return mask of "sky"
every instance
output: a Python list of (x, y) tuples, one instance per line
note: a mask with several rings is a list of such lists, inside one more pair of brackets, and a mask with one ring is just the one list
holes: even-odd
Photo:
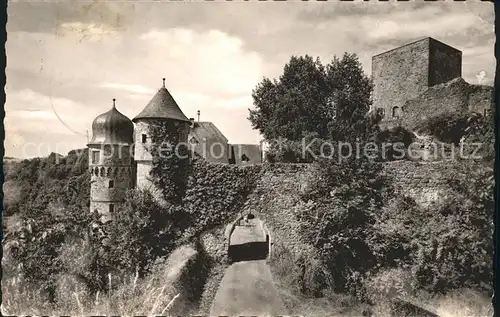
[(166, 78), (166, 86), (187, 117), (196, 117), (196, 111), (201, 110), (200, 121), (211, 121), (224, 133), (231, 143), (259, 143), (260, 136), (247, 119), (248, 109), (253, 107), (252, 90), (264, 77), (277, 78), (292, 55), (312, 55), (326, 63), (345, 52), (357, 54), (367, 75), (371, 75), (371, 56), (427, 36), (432, 37), (463, 51), (462, 77), (470, 83), (477, 84), (479, 73), (483, 84), (492, 84), (494, 77), (494, 13), (492, 4), (475, 1), (459, 2), (443, 1), (426, 3), (422, 1), (402, 2), (308, 2), (298, 1), (276, 2), (239, 1), (129, 2), (107, 0), (79, 2), (62, 1), (41, 3), (10, 1), (8, 7), (6, 88), (5, 155), (20, 158), (46, 155), (53, 151), (64, 155), (72, 149), (85, 147), (93, 119), (98, 115), (111, 109), (113, 97), (119, 111), (132, 118), (139, 113), (162, 85), (162, 78)]

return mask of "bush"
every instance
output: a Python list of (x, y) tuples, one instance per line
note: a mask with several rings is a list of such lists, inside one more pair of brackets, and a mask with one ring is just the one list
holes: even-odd
[(494, 118), (491, 114), (487, 116), (473, 115), (469, 118), (468, 125), (465, 131), (464, 138), (464, 142), (467, 144), (482, 144), (477, 154), (472, 152), (477, 148), (473, 145), (467, 150), (466, 154), (470, 155), (474, 154), (487, 161), (493, 161), (495, 158), (495, 129)]
[[(392, 161), (398, 159), (402, 159), (405, 155), (408, 148), (415, 138), (413, 133), (400, 126), (398, 126), (393, 129), (383, 130), (378, 133), (376, 137), (377, 143), (391, 145), (391, 147), (382, 147), (381, 158), (382, 161)], [(395, 147), (397, 143), (398, 147)]]
[(31, 213), (22, 215), (21, 220), (21, 225), (16, 232), (12, 232), (10, 239), (11, 243), (15, 242), (16, 248), (13, 258), (16, 264), (18, 262), (17, 271), (12, 274), (19, 274), (28, 283), (42, 290), (46, 295), (49, 302), (54, 300), (55, 282), (60, 274), (65, 269), (59, 255), (63, 246), (76, 237), (84, 236), (90, 225), (90, 215), (87, 213), (82, 213), (80, 209), (76, 207), (65, 207), (57, 203), (49, 205), (47, 209), (42, 211), (36, 208), (31, 209)]
[(409, 198), (401, 197), (389, 205), (377, 218), (375, 225), (376, 238), (371, 243), (381, 263), (388, 267), (396, 267), (411, 270), (417, 279), (417, 288), (432, 292), (441, 292), (462, 287), (467, 287), (484, 291), (491, 291), (492, 271), (491, 273), (492, 262), (491, 255), (493, 251), (492, 239), (493, 233), (493, 171), (480, 171), (476, 173), (465, 173), (469, 179), (453, 185), (454, 190), (448, 199), (439, 205), (432, 205), (426, 208), (418, 206)]
[(406, 298), (409, 296), (413, 296), (416, 288), (416, 282), (413, 274), (411, 271), (400, 268), (394, 268), (381, 271), (367, 279), (365, 283), (369, 299), (374, 303), (384, 301), (389, 301), (398, 298)]
[(458, 144), (460, 140), (465, 134), (466, 129), (467, 129), (470, 116), (458, 113), (453, 113), (451, 114), (445, 114), (438, 116), (433, 117), (427, 120), (421, 125), (420, 132), (427, 133), (435, 137), (442, 142), (449, 143)]
[(104, 263), (119, 272), (134, 273), (137, 269), (141, 275), (148, 271), (153, 262), (159, 257), (167, 255), (173, 250), (176, 239), (181, 235), (181, 229), (185, 226), (183, 222), (185, 217), (184, 211), (177, 205), (160, 206), (152, 194), (146, 191), (132, 191), (128, 193), (124, 205), (116, 212), (113, 220), (105, 225), (106, 237), (103, 256)]
[(321, 160), (317, 165), (317, 174), (314, 181), (303, 195), (303, 201), (314, 201), (313, 205), (297, 216), (301, 224), (300, 231), (305, 240), (317, 249), (321, 261), (328, 269), (334, 283), (334, 292), (339, 293), (350, 293), (363, 298), (362, 282), (364, 275), (375, 266), (375, 256), (369, 244), (370, 224), (373, 223), (374, 215), (382, 206), (385, 186), (384, 180), (381, 176), (381, 165), (362, 159), (351, 158), (340, 162), (334, 159), (328, 160)]

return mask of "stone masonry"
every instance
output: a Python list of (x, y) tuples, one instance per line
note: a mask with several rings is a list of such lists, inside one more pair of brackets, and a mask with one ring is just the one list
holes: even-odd
[(401, 108), (407, 100), (417, 97), (431, 87), (448, 81), (461, 76), (461, 51), (453, 48), (432, 38), (425, 38), (374, 56), (372, 60), (372, 74), (374, 82), (373, 101), (373, 109), (380, 108), (384, 110), (384, 121), (396, 120), (401, 114)]

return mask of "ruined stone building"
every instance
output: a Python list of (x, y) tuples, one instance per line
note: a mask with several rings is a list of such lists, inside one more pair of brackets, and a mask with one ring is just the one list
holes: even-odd
[(114, 98), (112, 109), (96, 117), (92, 124), (92, 138), (87, 145), (89, 149), (89, 170), (91, 177), (90, 210), (98, 213), (109, 219), (119, 204), (123, 202), (127, 191), (132, 188), (145, 189), (156, 191), (150, 176), (150, 172), (153, 166), (152, 156), (147, 147), (152, 144), (150, 128), (155, 125), (167, 126), (174, 125), (179, 135), (166, 135), (165, 139), (174, 146), (180, 142), (190, 145), (193, 152), (212, 163), (257, 164), (262, 162), (262, 152), (259, 145), (237, 144), (229, 144), (227, 139), (213, 123), (196, 121), (192, 118), (188, 119), (182, 111), (168, 90), (167, 91), (164, 81), (162, 86), (147, 105), (136, 117), (131, 120), (117, 110)]
[(476, 112), (485, 115), (493, 108), (493, 87), (489, 86), (469, 84), (462, 78), (462, 51), (429, 37), (428, 37), (376, 55), (372, 57), (372, 76), (374, 81), (373, 100), (373, 109), (382, 109), (384, 114), (382, 125), (389, 128), (398, 125), (402, 125), (412, 130), (416, 129), (421, 122), (432, 116), (454, 113)]

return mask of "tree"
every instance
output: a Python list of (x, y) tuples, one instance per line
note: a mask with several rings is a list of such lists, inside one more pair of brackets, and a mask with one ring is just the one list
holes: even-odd
[(323, 65), (317, 57), (316, 61), (309, 55), (301, 57), (292, 56), (289, 62), (285, 65), (283, 73), (278, 80), (266, 78), (254, 89), (252, 95), (256, 109), (250, 111), (249, 119), (254, 127), (268, 140), (284, 138), (292, 141), (296, 141), (311, 133), (317, 133), (319, 138), (328, 139), (343, 139), (354, 131), (360, 132), (365, 130), (367, 114), (371, 103), (370, 96), (372, 85), (371, 81), (364, 73), (361, 65), (356, 55), (345, 53), (341, 59), (335, 57), (330, 64)]
[(373, 84), (370, 78), (366, 76), (356, 55), (345, 53), (341, 59), (334, 57), (333, 61), (326, 67), (326, 73), (331, 93), (329, 101), (333, 109), (329, 109), (333, 116), (328, 125), (330, 137), (335, 140), (353, 140), (357, 138), (366, 139), (375, 132), (378, 123), (382, 117), (379, 112), (368, 115), (371, 103), (371, 93), (373, 89)]

